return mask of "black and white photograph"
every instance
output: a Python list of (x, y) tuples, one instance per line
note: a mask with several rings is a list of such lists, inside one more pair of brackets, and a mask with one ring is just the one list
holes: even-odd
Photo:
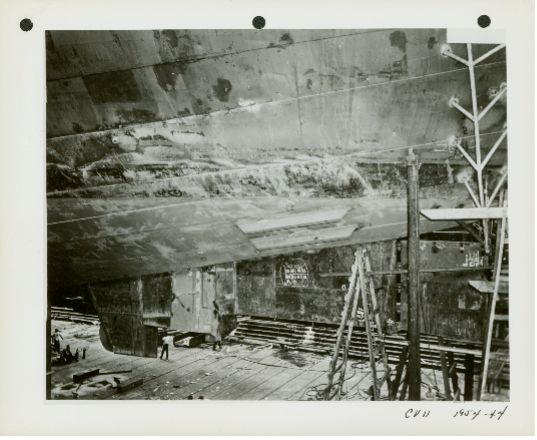
[(140, 2), (68, 0), (6, 0), (0, 15), (0, 124), (2, 136), (0, 171), (0, 435), (272, 436), (535, 435), (535, 4), (530, 0), (399, 0), (294, 0), (217, 0)]
[(46, 31), (46, 117), (47, 239), (49, 399), (234, 400), (348, 400), (509, 401), (509, 261), (507, 85), (505, 44), (449, 44), (446, 29), (251, 30)]

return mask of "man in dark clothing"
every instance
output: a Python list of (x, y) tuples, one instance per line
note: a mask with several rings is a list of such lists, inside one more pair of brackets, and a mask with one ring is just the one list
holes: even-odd
[(163, 344), (160, 359), (163, 359), (163, 355), (165, 351), (166, 353), (166, 361), (168, 358), (168, 349), (170, 344), (173, 345), (174, 341), (173, 342), (174, 338), (173, 336), (167, 336), (163, 338)]
[(222, 328), (221, 321), (220, 311), (216, 301), (213, 301), (214, 311), (214, 317), (216, 321), (215, 341), (213, 346), (213, 350), (216, 350), (217, 344), (220, 349), (221, 349), (221, 326)]

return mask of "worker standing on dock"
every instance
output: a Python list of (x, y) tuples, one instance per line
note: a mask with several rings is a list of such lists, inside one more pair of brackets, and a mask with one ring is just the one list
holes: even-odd
[(63, 340), (63, 338), (60, 332), (59, 331), (56, 327), (55, 332), (52, 336), (52, 341), (54, 349), (58, 354), (61, 354), (60, 341), (59, 342), (60, 338)]
[(213, 346), (213, 350), (216, 350), (217, 346), (221, 349), (222, 331), (222, 327), (220, 310), (218, 305), (216, 301), (213, 301), (214, 310), (213, 311), (216, 324), (215, 335), (214, 333), (215, 341)]
[(160, 359), (163, 359), (163, 355), (165, 351), (166, 353), (166, 361), (168, 358), (168, 349), (170, 344), (173, 345), (174, 341), (174, 337), (172, 336), (167, 336), (163, 338), (163, 344)]

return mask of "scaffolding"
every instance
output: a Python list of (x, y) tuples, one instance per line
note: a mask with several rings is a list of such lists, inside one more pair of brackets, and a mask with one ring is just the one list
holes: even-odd
[[(475, 161), (462, 145), (459, 140), (455, 140), (455, 145), (475, 171), (477, 175), (478, 195), (475, 194), (468, 181), (464, 181), (476, 208), (490, 208), (500, 190), (507, 178), (507, 170), (506, 168), (492, 193), (489, 197), (485, 190), (485, 186), (483, 178), (483, 172), (490, 160), (507, 136), (507, 123), (505, 123), (502, 132), (484, 159), (482, 157), (480, 131), (480, 121), (501, 98), (507, 91), (507, 83), (501, 83), (494, 93), (495, 95), (488, 105), (480, 112), (478, 108), (475, 73), (475, 66), (488, 58), (492, 55), (505, 47), (502, 43), (478, 58), (474, 60), (473, 53), (472, 44), (467, 44), (468, 59), (467, 60), (454, 54), (450, 46), (446, 45), (442, 47), (442, 55), (453, 59), (465, 65), (469, 68), (469, 73), (471, 90), (472, 108), (471, 112), (460, 105), (458, 97), (452, 97), (449, 102), (450, 106), (455, 108), (473, 123), (475, 135)], [(489, 227), (489, 220), (484, 218), (482, 221), (485, 249), (486, 253), (490, 254)]]

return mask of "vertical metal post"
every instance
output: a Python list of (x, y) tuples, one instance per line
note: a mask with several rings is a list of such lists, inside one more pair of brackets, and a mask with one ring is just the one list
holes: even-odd
[[(498, 228), (498, 232), (496, 248), (496, 254), (494, 268), (494, 289), (490, 303), (489, 315), (486, 329), (485, 340), (483, 345), (482, 366), (482, 372), (480, 380), (480, 385), (478, 393), (478, 400), (481, 400), (481, 394), (486, 391), (487, 377), (490, 358), (490, 349), (492, 336), (492, 332), (495, 318), (495, 313), (496, 303), (499, 297), (498, 293), (501, 273), (502, 259), (505, 241), (505, 237), (507, 218), (504, 212), (504, 215)], [(503, 200), (503, 206), (507, 208), (507, 200)]]
[(484, 193), (482, 177), (481, 157), (480, 142), (479, 115), (477, 101), (477, 96), (475, 79), (474, 62), (473, 60), (472, 45), (467, 43), (468, 57), (468, 62), (470, 74), (470, 80), (472, 99), (473, 113), (474, 121), (473, 119), (476, 145), (476, 160), (478, 177), (479, 195), (481, 206), (485, 206), (484, 197)]
[(408, 311), (409, 366), (408, 370), (409, 388), (409, 400), (414, 401), (422, 400), (420, 394), (421, 390), (420, 339), (419, 314), (419, 280), (420, 258), (419, 218), (418, 181), (418, 171), (419, 167), (416, 156), (410, 148), (408, 158), (408, 196), (407, 200), (408, 208)]

